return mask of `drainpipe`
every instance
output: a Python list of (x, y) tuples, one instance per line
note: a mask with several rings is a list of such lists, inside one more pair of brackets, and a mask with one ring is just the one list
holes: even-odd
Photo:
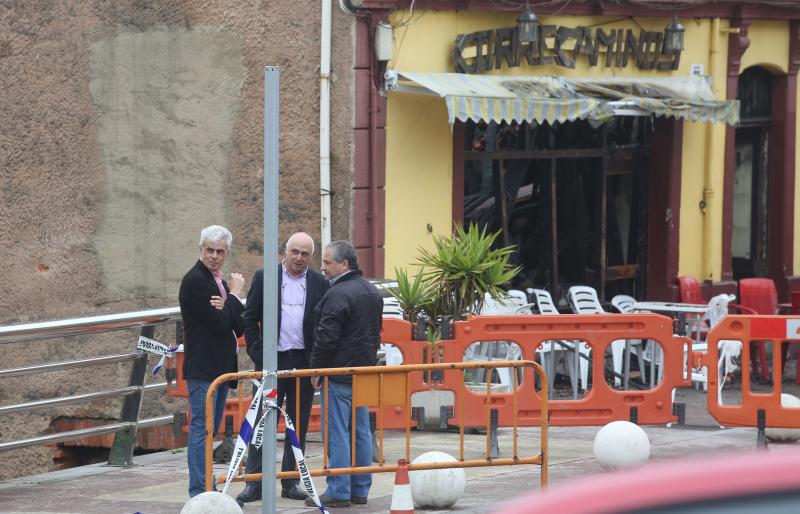
[(322, 248), (331, 241), (331, 208), (330, 191), (331, 187), (330, 160), (330, 76), (331, 54), (331, 0), (321, 0), (321, 46), (320, 69), (320, 119), (319, 123), (320, 153), (319, 169), (320, 173), (320, 210), (321, 244)]
[[(377, 144), (378, 140), (378, 116), (379, 102), (377, 90), (374, 84), (377, 66), (375, 55), (371, 53), (370, 58), (369, 77), (370, 77), (368, 98), (369, 120), (369, 174), (370, 180), (368, 221), (370, 225), (371, 264), (372, 266), (371, 275), (376, 278), (381, 278), (377, 272), (379, 265), (379, 258), (378, 251), (379, 247), (378, 232), (378, 183), (380, 164), (378, 160)], [(374, 37), (374, 29), (377, 20), (370, 19), (370, 37)]]
[[(706, 131), (706, 150), (704, 171), (703, 196), (700, 204), (700, 208), (703, 215), (703, 240), (702, 244), (703, 252), (702, 270), (703, 274), (703, 280), (710, 280), (712, 268), (712, 242), (715, 237), (719, 237), (722, 235), (713, 233), (712, 216), (710, 211), (715, 193), (712, 185), (713, 145), (713, 124), (708, 124)], [(716, 86), (717, 64), (719, 48), (720, 18), (712, 19), (710, 39), (709, 62), (709, 75)]]

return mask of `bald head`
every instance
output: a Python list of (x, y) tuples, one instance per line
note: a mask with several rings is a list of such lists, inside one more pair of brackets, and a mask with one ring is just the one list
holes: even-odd
[(305, 272), (314, 253), (314, 242), (310, 235), (304, 232), (298, 232), (291, 235), (286, 243), (285, 250), (285, 255), (283, 261), (284, 265), (289, 273), (293, 275), (299, 275)]
[(313, 239), (310, 235), (304, 232), (298, 232), (291, 235), (287, 240), (285, 248), (288, 252), (290, 245), (295, 244), (295, 245), (310, 246), (310, 254), (313, 255), (315, 250), (315, 247)]

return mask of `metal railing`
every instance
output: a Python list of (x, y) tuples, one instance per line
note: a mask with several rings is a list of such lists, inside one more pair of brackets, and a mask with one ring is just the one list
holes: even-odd
[[(131, 371), (127, 386), (0, 406), (0, 423), (3, 415), (20, 412), (26, 412), (108, 399), (124, 398), (123, 406), (117, 422), (103, 425), (0, 442), (0, 451), (54, 443), (108, 434), (115, 434), (109, 457), (109, 465), (131, 465), (136, 433), (139, 428), (146, 428), (173, 423), (173, 414), (138, 420), (144, 391), (161, 391), (166, 389), (167, 382), (144, 385), (147, 367), (147, 354), (140, 351), (135, 352), (97, 356), (64, 361), (44, 363), (4, 369), (0, 369), (0, 379), (33, 375), (58, 371), (131, 362)], [(21, 343), (56, 338), (102, 333), (139, 328), (142, 336), (153, 337), (155, 326), (180, 322), (180, 309), (176, 307), (4, 326), (0, 326), (0, 344)]]
[[(509, 361), (483, 361), (367, 367), (311, 369), (294, 370), (277, 376), (277, 380), (294, 380), (299, 395), (300, 379), (308, 377), (322, 377), (321, 392), (324, 404), (328, 404), (329, 376), (350, 376), (352, 380), (352, 426), (355, 427), (355, 407), (377, 407), (377, 456), (373, 455), (375, 465), (330, 468), (328, 455), (329, 439), (327, 429), (330, 423), (325, 421), (323, 432), (322, 468), (308, 470), (311, 477), (394, 472), (398, 470), (398, 465), (386, 462), (384, 451), (384, 429), (383, 416), (385, 408), (401, 408), (404, 413), (405, 446), (403, 451), (406, 462), (411, 462), (411, 394), (409, 374), (440, 370), (495, 369), (500, 368), (533, 369), (541, 388), (533, 393), (539, 396), (539, 454), (521, 457), (518, 442), (520, 424), (516, 408), (522, 388), (534, 388), (533, 383), (517, 383), (517, 372), (513, 372), (511, 400), (515, 408), (512, 418), (512, 456), (507, 458), (492, 457), (492, 413), (493, 401), (490, 381), (486, 385), (486, 391), (482, 404), (485, 411), (486, 444), (483, 458), (467, 458), (465, 450), (465, 425), (463, 408), (458, 412), (459, 444), (458, 458), (454, 461), (408, 464), (408, 470), (440, 469), (522, 465), (540, 465), (540, 487), (546, 487), (548, 480), (548, 433), (549, 421), (548, 398), (548, 381), (544, 370), (537, 362), (528, 360)], [(226, 479), (225, 475), (213, 476), (212, 446), (214, 430), (212, 416), (207, 416), (205, 420), (206, 437), (205, 450), (205, 482), (207, 491), (212, 490), (214, 482), (221, 483)], [(238, 372), (221, 375), (211, 383), (206, 395), (206, 412), (213, 412), (213, 396), (217, 388), (224, 382), (262, 378), (260, 372)], [(244, 474), (241, 464), (232, 481), (262, 480), (262, 473)], [(276, 479), (301, 478), (299, 471), (276, 472)], [(356, 460), (356, 430), (351, 430), (351, 464)], [(295, 419), (300, 420), (298, 403)], [(298, 423), (296, 431), (303, 432)], [(462, 384), (464, 375), (459, 373)]]

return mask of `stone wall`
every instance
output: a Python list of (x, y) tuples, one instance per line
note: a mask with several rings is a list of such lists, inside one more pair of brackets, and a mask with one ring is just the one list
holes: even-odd
[[(199, 228), (212, 223), (227, 225), (235, 236), (226, 270), (243, 272), (249, 281), (262, 260), (263, 66), (274, 63), (281, 69), (281, 239), (300, 228), (319, 238), (318, 124), (320, 5), (319, 1), (99, 0), (53, 2), (49, 0), (7, 0), (0, 3), (0, 191), (0, 243), (5, 252), (5, 268), (0, 280), (0, 325), (174, 305), (180, 279), (196, 259)], [(354, 21), (333, 3), (332, 102), (331, 136), (333, 200), (332, 237), (349, 238), (351, 219)], [(111, 366), (86, 373), (60, 373), (22, 380), (0, 381), (0, 405), (93, 390), (127, 381), (127, 366)], [(131, 350), (136, 341), (134, 332), (3, 346), (6, 367)], [(0, 441), (45, 432), (55, 416), (99, 417), (118, 414), (119, 403), (107, 403), (0, 418)], [(52, 450), (41, 447), (4, 453), (0, 478), (49, 470)], [(146, 407), (151, 416), (180, 408), (178, 403), (156, 401)]]

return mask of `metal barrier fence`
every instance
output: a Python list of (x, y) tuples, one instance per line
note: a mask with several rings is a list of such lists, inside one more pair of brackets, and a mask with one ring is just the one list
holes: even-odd
[[(323, 377), (322, 384), (323, 400), (328, 398), (328, 381), (330, 376), (352, 375), (352, 407), (374, 407), (378, 410), (376, 431), (378, 452), (377, 465), (345, 468), (328, 468), (328, 423), (323, 424), (323, 469), (309, 469), (311, 477), (371, 473), (395, 472), (399, 466), (395, 464), (387, 464), (384, 459), (384, 421), (382, 413), (386, 407), (399, 407), (405, 420), (405, 461), (411, 462), (410, 432), (411, 428), (411, 391), (409, 375), (413, 373), (427, 373), (446, 370), (463, 379), (463, 370), (472, 369), (515, 368), (530, 369), (539, 377), (540, 390), (533, 393), (539, 396), (540, 455), (520, 457), (518, 453), (518, 423), (512, 418), (513, 438), (512, 456), (507, 458), (493, 458), (491, 454), (492, 396), (491, 383), (487, 383), (485, 396), (482, 402), (485, 406), (486, 447), (484, 459), (465, 460), (463, 409), (459, 414), (459, 454), (456, 462), (434, 462), (408, 465), (409, 471), (432, 469), (463, 468), (511, 465), (540, 465), (541, 487), (547, 486), (548, 446), (547, 442), (549, 419), (547, 381), (544, 370), (538, 363), (529, 360), (470, 362), (369, 367), (339, 368), (297, 370), (277, 376), (278, 380), (295, 379), (297, 389), (302, 377)], [(209, 387), (206, 398), (206, 412), (213, 412), (213, 395), (219, 385), (228, 381), (244, 379), (260, 379), (262, 374), (258, 372), (242, 372), (221, 375)], [(213, 487), (212, 473), (213, 421), (211, 416), (206, 416), (206, 476), (205, 480), (207, 491)], [(534, 390), (534, 382), (523, 379), (522, 385), (517, 383), (515, 370), (513, 380), (512, 401), (515, 406), (522, 388), (529, 392)], [(261, 480), (261, 474), (243, 474), (240, 466), (239, 475), (234, 477), (234, 481)], [(299, 478), (299, 472), (277, 472), (276, 478)], [(356, 434), (352, 431), (351, 450), (355, 456)], [(217, 477), (220, 482), (226, 480), (223, 476)], [(295, 419), (299, 421), (300, 416), (296, 414)]]
[[(4, 369), (0, 369), (0, 379), (32, 375), (64, 370), (95, 367), (125, 362), (131, 362), (131, 370), (127, 386), (27, 402), (11, 405), (0, 406), (0, 415), (37, 410), (107, 399), (124, 398), (123, 406), (117, 422), (99, 426), (0, 442), (0, 451), (15, 449), (50, 443), (55, 443), (87, 437), (114, 433), (115, 437), (109, 456), (109, 465), (131, 465), (137, 428), (173, 424), (174, 415), (168, 415), (139, 420), (140, 408), (144, 391), (166, 391), (167, 382), (144, 385), (147, 372), (147, 354), (138, 350), (128, 353), (97, 356), (66, 361), (45, 363)], [(84, 335), (139, 328), (142, 336), (153, 337), (155, 326), (180, 322), (180, 311), (178, 307), (160, 309), (5, 326), (0, 326), (0, 344), (22, 343), (61, 337)]]
[[(672, 403), (672, 389), (692, 386), (684, 374), (685, 352), (690, 350), (691, 339), (672, 334), (672, 321), (667, 317), (656, 314), (586, 314), (553, 316), (528, 315), (506, 316), (476, 316), (447, 326), (448, 338), (431, 343), (415, 339), (413, 327), (408, 321), (397, 319), (384, 319), (381, 334), (382, 342), (394, 346), (407, 364), (458, 363), (463, 361), (468, 348), (475, 344), (514, 344), (519, 347), (521, 359), (540, 360), (539, 352), (550, 341), (578, 342), (586, 348), (586, 354), (579, 357), (587, 360), (593, 383), (581, 399), (549, 399), (550, 425), (580, 425), (601, 426), (614, 420), (630, 420), (640, 424), (666, 424), (680, 421), (680, 406)], [(604, 377), (606, 370), (605, 355), (614, 340), (648, 340), (658, 344), (663, 377), (648, 390), (616, 390)], [(480, 396), (467, 387), (459, 373), (442, 369), (431, 370), (408, 377), (408, 388), (411, 394), (433, 391), (447, 391), (453, 393), (453, 404), (432, 416), (439, 415), (439, 428), (457, 424), (456, 416), (461, 410), (467, 427), (481, 426), (484, 421), (484, 405)], [(492, 393), (493, 429), (512, 426), (514, 419), (525, 426), (536, 426), (539, 413), (539, 398), (532, 390), (521, 391), (517, 403), (511, 402), (511, 393), (497, 391)], [(369, 409), (376, 420), (379, 410), (386, 428), (403, 429), (406, 423), (404, 411), (393, 406)], [(312, 408), (309, 432), (319, 431), (321, 415), (319, 404)], [(246, 397), (242, 408), (229, 410), (238, 428), (251, 399)], [(412, 427), (421, 428), (426, 414), (421, 407), (415, 407), (412, 416)]]

